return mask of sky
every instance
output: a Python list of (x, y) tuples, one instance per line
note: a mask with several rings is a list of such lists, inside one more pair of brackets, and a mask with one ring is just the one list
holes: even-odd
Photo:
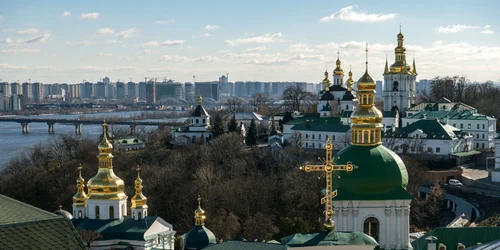
[(44, 1), (0, 0), (0, 80), (9, 81), (55, 83), (78, 83), (85, 79), (94, 83), (107, 76), (113, 81), (142, 81), (144, 77), (161, 79), (166, 78), (181, 82), (192, 81), (213, 81), (229, 73), (229, 81), (301, 81), (317, 83), (323, 79), (325, 67), (332, 73), (338, 55), (346, 72), (351, 68), (355, 81), (364, 73), (365, 44), (368, 43), (369, 74), (376, 80), (381, 80), (386, 58), (392, 64), (400, 26), (404, 35), (408, 64), (415, 57), (418, 75), (417, 80), (443, 76), (465, 75), (472, 81), (500, 80), (500, 19), (497, 12), (500, 7), (500, 1), (350, 1), (296, 0), (208, 1), (117, 1)]

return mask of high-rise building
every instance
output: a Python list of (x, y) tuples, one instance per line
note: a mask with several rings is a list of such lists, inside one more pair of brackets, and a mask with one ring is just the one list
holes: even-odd
[(22, 94), (22, 88), (20, 83), (14, 82), (12, 83), (11, 84), (11, 94)]
[(185, 93), (184, 98), (185, 99), (187, 103), (192, 103), (194, 102), (194, 98), (195, 92), (193, 83), (189, 82), (185, 82), (187, 83), (184, 83), (184, 89)]
[(24, 106), (29, 103), (32, 102), (33, 98), (32, 89), (32, 84), (28, 82), (24, 82), (22, 85), (22, 91), (23, 95), (22, 100), (23, 106)]
[(95, 84), (95, 92), (94, 97), (100, 99), (105, 99), (107, 96), (107, 85), (103, 82), (97, 82), (99, 83)]
[(1, 92), (3, 96), (4, 95), (9, 96), (11, 93), (11, 87), (9, 83), (7, 82), (0, 82), (0, 94)]
[(67, 99), (79, 99), (80, 97), (80, 85), (78, 84), (69, 84), (68, 87), (67, 95)]
[(136, 99), (137, 97), (136, 85), (138, 85), (134, 82), (128, 82), (127, 85), (127, 98), (132, 99)]
[(116, 99), (121, 100), (119, 99), (124, 99), (126, 95), (125, 92), (126, 86), (124, 82), (116, 82)]
[(156, 102), (156, 83), (152, 81), (146, 83), (145, 88), (146, 88), (145, 93), (146, 91), (146, 95), (145, 99), (146, 103), (151, 104), (155, 104)]
[(81, 91), (81, 95), (82, 99), (93, 99), (94, 95), (94, 84), (90, 82), (85, 82), (83, 85), (83, 91)]
[(116, 90), (115, 92), (116, 89), (114, 84), (108, 83), (105, 82), (107, 92), (106, 93), (106, 98), (109, 99), (114, 99), (116, 94), (115, 95)]
[(44, 94), (44, 89), (43, 84), (39, 82), (36, 82), (32, 84), (32, 91), (33, 101), (38, 104), (39, 103), (40, 103), (43, 98)]
[(103, 80), (102, 80), (104, 84), (110, 84), (111, 83), (109, 77), (105, 76), (107, 77), (103, 78)]
[(138, 96), (139, 96), (139, 100), (143, 101), (147, 99), (147, 85), (146, 87), (147, 83), (145, 82), (140, 82), (138, 87), (139, 91)]
[(378, 99), (382, 99), (384, 95), (384, 91), (383, 93), (384, 88), (383, 81), (378, 80), (377, 82), (376, 80), (376, 93), (375, 98)]
[(220, 84), (216, 81), (214, 82), (196, 82), (195, 85), (195, 89), (196, 95), (200, 95), (204, 98), (210, 98), (215, 100), (218, 101), (220, 96), (219, 85)]
[(234, 95), (234, 83), (228, 81), (228, 73), (227, 75), (223, 75), (220, 77), (219, 78), (220, 96), (224, 96), (225, 97)]

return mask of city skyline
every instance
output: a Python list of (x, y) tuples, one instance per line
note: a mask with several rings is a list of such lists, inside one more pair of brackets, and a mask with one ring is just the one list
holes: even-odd
[[(49, 3), (38, 1), (2, 1), (0, 7), (0, 74), (3, 81), (37, 81), (47, 83), (59, 82), (76, 83), (86, 79), (94, 83), (108, 75), (112, 81), (140, 81), (147, 77), (167, 78), (182, 82), (192, 81), (195, 74), (197, 81), (213, 81), (229, 72), (229, 81), (300, 81), (316, 83), (322, 81), (325, 66), (332, 72), (339, 52), (343, 70), (347, 72), (351, 66), (356, 81), (364, 71), (364, 45), (369, 43), (369, 65), (371, 76), (381, 81), (386, 57), (391, 65), (394, 61), (394, 48), (401, 23), (407, 50), (407, 59), (411, 60), (415, 56), (419, 80), (439, 76), (465, 75), (473, 81), (500, 80), (495, 70), (500, 66), (500, 50), (496, 29), (500, 23), (494, 12), (499, 3), (480, 1), (473, 5), (464, 1), (422, 1), (417, 4), (386, 2), (372, 4), (368, 1), (336, 1), (334, 6), (330, 1), (293, 2), (209, 3), (198, 1), (191, 3), (153, 1), (139, 4), (131, 2), (106, 2), (88, 1), (80, 3), (53, 1)], [(471, 20), (465, 16), (475, 16)]]

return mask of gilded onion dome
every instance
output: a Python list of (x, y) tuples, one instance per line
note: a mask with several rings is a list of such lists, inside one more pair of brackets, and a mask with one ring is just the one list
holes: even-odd
[(325, 77), (322, 82), (325, 87), (325, 91), (328, 92), (330, 91), (329, 88), (331, 82), (330, 82), (329, 78), (329, 74), (327, 70), (327, 68), (324, 74)]
[(140, 169), (141, 168), (137, 167), (137, 177), (134, 183), (135, 185), (135, 195), (132, 197), (131, 202), (132, 203), (131, 207), (132, 209), (137, 208), (147, 208), (147, 198), (143, 195), (142, 190), (143, 186), (142, 185), (142, 180), (140, 177)]
[(344, 75), (344, 72), (341, 67), (341, 62), (339, 58), (339, 54), (337, 51), (338, 57), (336, 61), (336, 68), (334, 70), (334, 75)]
[[(358, 107), (353, 113), (351, 117), (352, 127), (352, 145), (368, 146), (379, 145), (381, 144), (382, 114), (375, 106), (375, 90), (376, 86), (375, 82), (368, 73), (368, 59), (366, 59), (366, 69), (364, 74), (358, 81), (357, 85)], [(368, 47), (366, 50), (366, 57), (368, 57)]]
[(76, 205), (85, 205), (85, 204), (87, 197), (87, 196), (84, 189), (84, 180), (81, 174), (82, 167), (81, 163), (79, 167), (78, 166), (79, 176), (76, 182), (77, 184), (77, 192), (73, 197), (73, 203)]
[(395, 51), (395, 62), (390, 67), (390, 73), (413, 73), (411, 70), (410, 66), (406, 64), (406, 49), (404, 46), (404, 35), (400, 32), (397, 36), (397, 40), (398, 44), (396, 48), (394, 49)]
[(348, 72), (349, 77), (347, 81), (346, 80), (347, 89), (348, 91), (352, 91), (352, 87), (354, 83), (354, 79), (353, 81), (352, 76), (353, 75), (351, 70), (350, 68), (349, 74)]
[(202, 105), (202, 101), (203, 99), (201, 95), (199, 95), (197, 99), (198, 105)]
[(205, 211), (201, 208), (201, 198), (199, 194), (197, 199), (198, 203), (198, 207), (196, 211), (195, 212), (195, 217), (194, 215), (195, 221), (195, 226), (203, 226), (205, 223), (205, 219), (206, 219), (205, 215)]
[(112, 154), (113, 147), (111, 143), (107, 140), (107, 130), (108, 126), (104, 121), (103, 127), (103, 131), (102, 140), (98, 146), (99, 151), (98, 160), (99, 164), (98, 173), (94, 177), (89, 180), (87, 185), (89, 193), (88, 195), (88, 199), (113, 200), (122, 199), (126, 199), (127, 197), (124, 192), (124, 184), (123, 180), (116, 176), (113, 170), (112, 161), (114, 157)]

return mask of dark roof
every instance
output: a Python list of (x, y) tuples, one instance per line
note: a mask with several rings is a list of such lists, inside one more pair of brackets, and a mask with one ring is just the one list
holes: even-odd
[(0, 249), (86, 249), (78, 233), (72, 225), (70, 221), (61, 216), (56, 215), (32, 206), (10, 198), (0, 194)]
[(383, 111), (382, 113), (383, 117), (395, 117), (399, 114), (398, 113), (396, 110), (393, 110), (389, 111)]
[(205, 116), (209, 116), (209, 115), (202, 105), (198, 105), (193, 112), (192, 111), (191, 117), (198, 117)]
[(286, 124), (296, 124), (290, 129), (295, 130), (321, 131), (336, 132), (346, 132), (350, 130), (350, 125), (342, 125), (340, 117), (303, 117), (293, 120)]
[(236, 250), (234, 249), (243, 250), (256, 250), (254, 249), (263, 250), (285, 250), (288, 248), (285, 246), (280, 244), (270, 243), (260, 242), (238, 241), (226, 241), (218, 244), (210, 245), (203, 249), (218, 250)]
[(447, 116), (450, 120), (495, 120), (496, 118), (489, 117), (478, 113), (474, 110), (462, 110), (453, 108), (450, 110), (438, 110), (440, 111), (432, 110), (424, 110), (412, 116), (408, 116), (407, 118), (416, 119), (443, 118)]
[(90, 231), (94, 231), (99, 232), (102, 236), (101, 240), (119, 239), (128, 240), (134, 240), (143, 241), (145, 232), (149, 229), (154, 222), (159, 219), (162, 219), (157, 216), (147, 216), (140, 220), (135, 220), (128, 216), (120, 220), (117, 219), (105, 220), (87, 219), (89, 218), (81, 219), (73, 219), (72, 221), (75, 228), (81, 228)]
[(475, 227), (453, 228), (445, 228), (441, 227), (435, 229), (416, 240), (410, 243), (415, 250), (423, 250), (427, 249), (427, 242), (426, 237), (433, 236), (437, 238), (436, 245), (443, 244), (446, 246), (446, 249), (457, 249), (458, 243), (461, 243), (465, 245), (465, 247), (475, 246), (479, 243), (483, 244), (489, 242), (499, 239), (500, 235), (500, 227)]
[(491, 250), (500, 249), (500, 240), (495, 240), (495, 241), (484, 243), (483, 243), (480, 245), (472, 246), (465, 249), (467, 250)]
[(454, 138), (464, 138), (462, 137), (468, 133), (462, 131), (448, 124), (443, 124), (436, 119), (429, 119), (427, 120), (419, 120), (407, 126), (403, 127), (396, 128), (395, 132), (392, 132), (392, 130), (388, 130), (384, 135), (385, 137), (389, 137), (408, 138), (410, 134), (418, 130), (427, 135), (426, 139), (448, 140), (452, 140)]
[(211, 244), (216, 244), (216, 240), (215, 236), (209, 229), (204, 226), (195, 226), (187, 233), (186, 234), (184, 240), (184, 249), (202, 249)]
[(285, 237), (281, 239), (282, 243), (290, 247), (303, 247), (310, 246), (333, 245), (368, 245), (377, 246), (378, 244), (372, 237), (361, 232), (338, 232), (332, 231), (328, 232), (322, 231), (324, 232), (310, 233), (298, 233)]
[(319, 111), (329, 111), (327, 112), (331, 111), (331, 107), (328, 101), (327, 104), (323, 106), (321, 110)]
[(322, 94), (320, 98), (320, 100), (334, 100), (334, 96), (328, 91), (324, 91), (326, 92)]
[(355, 98), (351, 91), (346, 91), (342, 98), (343, 101), (351, 101), (355, 99)]
[(329, 89), (330, 89), (330, 91), (338, 92), (342, 92), (347, 91), (347, 88), (346, 88), (341, 85), (336, 84), (332, 84), (334, 85), (331, 85)]
[(341, 117), (346, 118), (350, 118), (353, 112), (354, 111), (348, 111), (342, 110), (341, 114), (340, 115)]

